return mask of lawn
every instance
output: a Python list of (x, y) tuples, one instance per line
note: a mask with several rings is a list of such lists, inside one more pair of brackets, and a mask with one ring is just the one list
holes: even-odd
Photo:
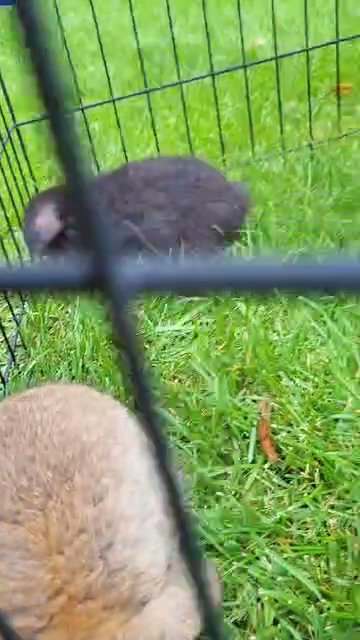
[[(136, 303), (139, 327), (157, 386), (159, 403), (168, 418), (169, 432), (192, 483), (193, 500), (208, 553), (217, 560), (225, 587), (224, 612), (230, 635), (240, 639), (355, 639), (360, 633), (359, 539), (360, 455), (359, 421), (360, 417), (360, 307), (355, 297), (275, 296), (263, 298), (219, 296), (204, 299), (147, 298)], [(351, 85), (350, 93), (341, 97), (341, 124), (335, 92), (337, 82), (335, 45), (311, 51), (308, 66), (305, 52), (282, 58), (279, 67), (281, 86), (280, 117), (274, 61), (262, 62), (273, 55), (271, 1), (242, 0), (245, 58), (254, 64), (248, 74), (253, 131), (253, 159), (243, 71), (229, 71), (217, 77), (216, 88), (228, 175), (244, 179), (251, 189), (254, 207), (234, 252), (245, 257), (279, 252), (294, 260), (305, 254), (358, 250), (360, 235), (359, 135), (324, 143), (327, 139), (360, 127), (360, 40), (343, 43), (338, 50), (341, 82)], [(100, 302), (83, 298), (39, 298), (30, 305), (22, 329), (29, 350), (20, 352), (20, 367), (12, 376), (12, 390), (49, 379), (81, 380), (123, 397), (122, 379), (115, 365), (108, 328)], [(188, 153), (188, 140), (179, 86), (150, 94), (156, 136), (151, 125), (148, 99), (137, 93), (144, 85), (128, 2), (95, 0), (95, 8), (114, 95), (136, 94), (117, 105), (128, 159), (156, 154), (156, 138), (162, 153)], [(57, 0), (84, 104), (107, 99), (109, 91), (88, 0), (62, 0)], [(177, 78), (165, 0), (132, 0), (149, 88), (174, 82)], [(182, 78), (202, 77), (209, 69), (202, 1), (172, 0), (170, 4)], [(10, 10), (0, 8), (0, 64), (19, 122), (43, 112), (10, 25)], [(196, 154), (218, 165), (221, 155), (212, 81), (202, 78), (185, 86), (183, 95), (190, 124), (190, 139)], [(206, 1), (214, 70), (225, 70), (243, 62), (236, 0)], [(96, 162), (104, 170), (123, 162), (124, 152), (112, 104), (87, 111)], [(21, 128), (38, 185), (43, 189), (61, 176), (46, 136), (46, 126), (42, 123)], [(279, 54), (304, 47), (304, 0), (276, 0), (275, 4)], [(267, 397), (273, 402), (272, 431), (281, 461), (270, 464), (258, 448), (253, 462), (248, 461), (251, 433), (259, 418), (259, 402)], [(334, 0), (314, 0), (308, 3), (309, 44), (313, 47), (336, 37)], [(340, 36), (347, 37), (360, 32), (360, 7), (352, 0), (341, 1), (339, 15)], [(0, 174), (0, 192), (15, 226), (15, 211)], [(2, 240), (11, 253), (12, 239), (2, 219)], [(89, 144), (83, 117), (78, 118), (84, 145)], [(310, 80), (312, 126), (309, 130), (308, 76)], [(311, 138), (320, 144), (312, 154), (306, 146)], [(286, 149), (302, 148), (281, 158), (281, 141)], [(11, 321), (3, 305), (2, 320), (10, 330)], [(6, 177), (10, 170), (4, 154), (1, 161)], [(15, 204), (21, 213), (21, 197), (15, 192)], [(0, 119), (0, 140), (6, 136)], [(283, 141), (279, 134), (282, 115)], [(2, 365), (6, 352), (0, 351)]]

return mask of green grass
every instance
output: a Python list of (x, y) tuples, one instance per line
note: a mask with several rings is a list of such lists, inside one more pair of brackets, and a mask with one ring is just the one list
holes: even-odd
[[(217, 560), (225, 584), (225, 619), (235, 638), (278, 639), (355, 639), (360, 632), (359, 541), (360, 384), (359, 302), (353, 297), (287, 297), (279, 295), (265, 298), (217, 296), (202, 300), (149, 297), (136, 305), (139, 327), (157, 386), (159, 404), (168, 416), (169, 432), (193, 484), (193, 500), (209, 554)], [(321, 146), (312, 157), (307, 150), (288, 156), (286, 164), (277, 156), (252, 164), (242, 73), (231, 73), (218, 78), (218, 87), (229, 174), (248, 181), (255, 206), (235, 252), (243, 256), (280, 252), (292, 259), (311, 252), (342, 251), (357, 253), (360, 239), (360, 185), (358, 177), (359, 136)], [(82, 380), (124, 398), (121, 377), (116, 367), (103, 311), (97, 300), (40, 298), (31, 304), (23, 328), (29, 352), (20, 351), (21, 367), (13, 376), (12, 390), (49, 379)], [(143, 87), (126, 3), (96, 1), (115, 94), (129, 93)], [(71, 0), (60, 0), (69, 42), (73, 53), (84, 102), (107, 97), (107, 88), (86, 0), (78, 0), (76, 14)], [(150, 86), (176, 79), (163, 0), (134, 0)], [(279, 151), (278, 116), (273, 62), (252, 68), (250, 81), (257, 156)], [(280, 63), (286, 146), (295, 147), (308, 141), (305, 57), (296, 55)], [(331, 47), (311, 53), (312, 100), (315, 138), (320, 141), (337, 134), (336, 102), (332, 92), (335, 81), (335, 49)], [(0, 13), (0, 65), (9, 87), (18, 119), (25, 119), (41, 111), (8, 22), (8, 12)], [(172, 0), (182, 73), (187, 77), (208, 70), (200, 1)], [(216, 164), (220, 157), (210, 80), (188, 85), (185, 90), (195, 151)], [(207, 0), (215, 68), (221, 68), (241, 62), (234, 0)], [(162, 153), (187, 152), (178, 88), (153, 94), (152, 100)], [(151, 155), (155, 150), (145, 98), (136, 96), (118, 106), (130, 159)], [(247, 56), (260, 59), (272, 54), (270, 2), (243, 1)], [(101, 168), (116, 166), (123, 159), (112, 107), (102, 107), (88, 113)], [(253, 464), (247, 463), (251, 430), (257, 423), (259, 401), (268, 396), (273, 401), (272, 428), (282, 463), (272, 466), (258, 450)], [(340, 47), (342, 79), (354, 85), (352, 96), (342, 99), (343, 131), (359, 127), (359, 41)], [(58, 180), (59, 172), (47, 142), (45, 125), (24, 128), (24, 137), (39, 184), (44, 187)], [(303, 1), (277, 0), (280, 52), (303, 46)], [(310, 9), (310, 43), (315, 44), (335, 37), (333, 1), (312, 1)], [(341, 35), (360, 32), (360, 11), (353, 0), (340, 3)], [(260, 36), (266, 42), (258, 49), (251, 44)], [(4, 242), (10, 247), (10, 237), (2, 223)], [(0, 185), (5, 204), (10, 202), (6, 189)]]

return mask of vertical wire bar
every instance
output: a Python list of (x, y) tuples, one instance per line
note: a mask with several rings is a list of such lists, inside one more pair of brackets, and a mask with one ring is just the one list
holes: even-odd
[(245, 47), (243, 17), (242, 13), (241, 0), (237, 0), (237, 8), (239, 27), (242, 62), (244, 66), (243, 73), (244, 78), (245, 92), (247, 112), (251, 152), (253, 159), (255, 156), (255, 143), (253, 122), (252, 113), (251, 96), (249, 78), (249, 71), (247, 67), (247, 59)]
[(2, 154), (4, 150), (6, 144), (10, 137), (11, 133), (11, 128), (10, 126), (9, 130), (5, 130), (4, 133), (0, 132), (0, 153)]
[(53, 0), (54, 7), (61, 36), (62, 40), (64, 46), (70, 69), (80, 109), (82, 114), (87, 135), (93, 159), (94, 160), (97, 172), (99, 172), (100, 168), (90, 127), (87, 115), (83, 107), (83, 103), (81, 95), (81, 91), (75, 68), (67, 40), (63, 23), (59, 9), (57, 0)]
[[(27, 197), (30, 198), (30, 193), (20, 160), (13, 140), (11, 135), (9, 140), (16, 162), (22, 181), (24, 187), (26, 192)], [(10, 110), (9, 105), (11, 106), (10, 100), (7, 92), (4, 79), (0, 70), (0, 87), (4, 96), (6, 104), (10, 113), (10, 116), (12, 120), (12, 124), (16, 127), (15, 117), (14, 116), (12, 110)], [(3, 107), (2, 107), (0, 103), (0, 113), (2, 122), (6, 130), (9, 131), (9, 126), (6, 119)], [(24, 201), (21, 191), (16, 181), (17, 190), (23, 206), (24, 206)], [(11, 170), (14, 181), (15, 179), (12, 168)]]
[[(8, 383), (13, 366), (16, 364), (16, 351), (19, 341), (24, 349), (26, 349), (26, 344), (21, 331), (20, 327), (25, 307), (25, 296), (21, 291), (16, 296), (20, 302), (20, 309), (17, 313), (13, 306), (12, 300), (8, 294), (4, 291), (3, 298), (9, 311), (12, 320), (15, 326), (11, 338), (9, 337), (4, 325), (0, 320), (1, 325), (0, 330), (8, 352), (8, 358), (4, 373), (1, 371), (0, 379), (3, 386), (3, 395), (6, 394)], [(4, 242), (0, 236), (0, 246), (7, 265), (11, 265), (11, 261)], [(14, 239), (13, 229), (6, 213), (4, 204), (0, 195), (0, 205), (4, 210), (4, 215), (8, 228), (11, 228), (12, 239)], [(8, 162), (9, 166), (12, 167), (7, 151), (6, 144), (3, 150)], [(5, 129), (8, 129), (5, 116), (1, 107), (1, 113)], [(13, 144), (12, 146), (17, 160), (18, 166), (20, 162)], [(23, 182), (27, 191), (27, 184), (22, 173)], [(18, 188), (18, 192), (23, 203), (21, 191)], [(2, 164), (0, 159), (1, 172), (3, 172)], [(14, 125), (12, 125), (12, 131), (14, 131)], [(18, 248), (17, 242), (15, 242), (16, 248)], [(12, 140), (10, 134), (9, 142)], [(16, 187), (18, 185), (15, 179)]]
[[(8, 166), (15, 186), (22, 205), (24, 208), (25, 203), (22, 191), (19, 186), (19, 182), (18, 181), (11, 162), (8, 151), (7, 146), (4, 146), (4, 156), (6, 157)], [(22, 169), (12, 137), (11, 135), (9, 138), (9, 143), (11, 147), (15, 157), (16, 162), (20, 172), (21, 177), (28, 196), (29, 194), (28, 189)], [(0, 115), (4, 126), (6, 129), (7, 125), (2, 106), (0, 103)]]
[(26, 148), (23, 137), (17, 122), (14, 109), (8, 91), (6, 87), (5, 81), (0, 70), (0, 83), (1, 89), (5, 97), (6, 104), (9, 111), (12, 123), (15, 128), (18, 141), (24, 157), (29, 174), (36, 192), (38, 192), (38, 188), (36, 179), (32, 169), (31, 163)]
[(3, 199), (0, 193), (0, 206), (3, 210), (4, 217), (6, 224), (8, 230), (10, 235), (18, 257), (21, 264), (23, 264), (23, 256), (16, 237), (14, 231), (13, 226), (6, 210), (5, 204)]
[[(2, 163), (2, 158), (0, 161), (0, 172), (3, 178), (10, 201), (15, 214), (16, 219), (19, 227), (22, 225), (20, 216), (18, 208), (16, 204), (12, 190), (10, 186), (9, 181)], [(9, 157), (8, 152), (6, 146), (4, 148), (4, 155), (7, 160), (8, 166), (12, 166)], [(14, 182), (17, 184), (17, 181)]]
[(309, 26), (308, 0), (304, 0), (304, 23), (305, 41), (306, 53), (305, 52), (306, 67), (307, 98), (308, 122), (308, 127), (310, 143), (310, 147), (313, 148), (314, 139), (313, 132), (313, 124), (312, 101), (311, 76), (311, 66), (310, 53), (309, 46), (310, 48)]
[[(0, 371), (0, 379), (3, 391), (3, 395), (5, 395), (6, 391), (6, 386), (7, 386), (5, 374), (4, 376), (1, 370)], [(2, 636), (3, 640), (7, 640), (8, 636), (3, 633), (3, 631), (0, 631), (0, 632)], [(1, 615), (0, 617), (0, 627), (2, 626)]]
[(12, 125), (6, 133), (5, 131), (5, 136), (1, 138), (0, 139), (0, 158), (1, 158), (4, 152), (5, 147), (11, 136), (14, 130), (14, 128)]
[[(10, 314), (13, 321), (16, 327), (16, 328), (19, 332), (19, 337), (23, 346), (25, 347), (25, 341), (20, 330), (20, 325), (18, 312), (16, 312), (14, 308), (11, 300), (8, 294), (4, 292), (3, 295), (5, 301), (9, 309)], [(24, 304), (24, 300), (21, 300), (21, 303)]]
[(226, 164), (226, 156), (224, 138), (222, 128), (222, 124), (219, 103), (217, 87), (216, 80), (214, 73), (213, 55), (212, 53), (211, 38), (209, 28), (207, 12), (207, 7), (206, 0), (202, 0), (202, 9), (205, 33), (206, 35), (207, 47), (208, 55), (211, 77), (214, 101), (216, 113), (217, 127), (218, 131), (221, 154), (223, 163)]
[(106, 76), (109, 91), (112, 102), (114, 113), (115, 118), (117, 126), (119, 132), (120, 140), (125, 161), (128, 162), (128, 155), (122, 126), (118, 110), (118, 106), (115, 100), (112, 82), (105, 54), (105, 52), (102, 40), (97, 16), (93, 1), (94, 0), (89, 0), (91, 11), (96, 33), (101, 56)]
[[(12, 318), (17, 325), (18, 323), (18, 318), (17, 314), (14, 309), (9, 295), (5, 292), (3, 292), (3, 296), (5, 299), (8, 305)], [(11, 266), (11, 261), (6, 247), (1, 236), (0, 237), (0, 245), (2, 253), (8, 266)], [(24, 304), (25, 298), (23, 293), (19, 292), (17, 295), (21, 303)], [(25, 342), (22, 335), (20, 335), (21, 341), (25, 347)]]
[(15, 352), (14, 352), (9, 338), (3, 323), (0, 318), (0, 333), (2, 336), (5, 342), (7, 349), (8, 352), (12, 362), (12, 364), (16, 364), (16, 356)]
[[(21, 130), (16, 122), (15, 128), (15, 132), (26, 164), (32, 183), (33, 188), (36, 194), (39, 190), (36, 178), (34, 174), (30, 160)], [(31, 197), (30, 191), (26, 185), (27, 194), (30, 199), (30, 195)]]
[[(166, 7), (169, 26), (172, 44), (174, 58), (176, 70), (177, 80), (181, 83), (182, 78), (176, 40), (173, 20), (170, 3), (170, 0), (165, 0)], [(193, 155), (194, 151), (190, 127), (184, 88), (182, 84), (179, 85), (180, 96), (185, 126), (188, 145), (191, 155)]]
[[(24, 199), (15, 173), (12, 165), (10, 161), (9, 155), (6, 145), (4, 148), (4, 154), (7, 160), (7, 163), (14, 183), (19, 197), (21, 201), (22, 206), (24, 206)], [(16, 148), (12, 139), (11, 134), (9, 138), (9, 143), (13, 151), (22, 181), (28, 196), (29, 194), (27, 185), (18, 156)], [(6, 131), (8, 127), (3, 108), (0, 102), (0, 114), (3, 125)]]
[[(19, 259), (21, 263), (23, 262), (22, 253), (20, 248), (16, 237), (14, 231), (13, 226), (10, 219), (3, 199), (0, 191), (0, 206), (3, 210), (4, 216), (9, 233), (11, 237)], [(13, 196), (12, 191), (7, 178), (5, 171), (2, 165), (2, 159), (0, 159), (0, 172), (4, 180), (7, 192), (19, 226), (21, 226), (20, 218), (18, 210)], [(6, 148), (6, 144), (3, 150), (5, 152)]]
[(21, 636), (17, 633), (9, 623), (6, 615), (0, 609), (0, 633), (2, 636), (4, 640), (22, 640)]
[[(138, 30), (135, 14), (133, 2), (132, 0), (128, 0), (130, 14), (131, 18), (132, 26), (136, 44), (137, 50), (140, 66), (144, 87), (146, 90), (149, 88), (145, 66), (141, 45)], [(158, 137), (156, 124), (154, 115), (153, 110), (151, 96), (147, 91), (146, 96), (148, 111), (150, 119), (152, 131), (156, 148), (158, 155), (160, 154), (160, 147)]]
[[(7, 214), (5, 209), (5, 205), (0, 192), (0, 206), (3, 210), (7, 228), (11, 236), (13, 242), (21, 264), (23, 264), (22, 254), (19, 247), (15, 236), (14, 235), (13, 228)], [(4, 242), (0, 236), (0, 244), (5, 260), (9, 266), (12, 264)], [(21, 302), (24, 302), (24, 295), (21, 291), (18, 295)]]
[(283, 107), (282, 104), (281, 78), (280, 69), (280, 62), (278, 56), (278, 47), (277, 30), (276, 17), (275, 0), (271, 0), (271, 10), (272, 28), (273, 42), (275, 61), (275, 67), (276, 89), (277, 98), (278, 114), (279, 130), (281, 149), (284, 156), (286, 151), (284, 135)]
[[(11, 369), (15, 365), (17, 361), (16, 356), (16, 345), (18, 340), (19, 334), (19, 326), (17, 318), (15, 321), (15, 330), (12, 342), (4, 325), (0, 317), (0, 333), (4, 341), (8, 354), (8, 362), (6, 368), (5, 375), (1, 374), (1, 379), (4, 386), (4, 393), (6, 390), (6, 388)], [(4, 293), (4, 298), (8, 305), (10, 310), (13, 309), (7, 295)], [(16, 341), (13, 339), (16, 338)]]
[[(7, 229), (11, 238), (16, 253), (20, 263), (23, 264), (23, 258), (21, 250), (14, 232), (13, 226), (10, 219), (3, 199), (0, 192), (0, 209), (2, 209)], [(21, 226), (19, 215), (7, 177), (2, 165), (2, 160), (0, 156), (0, 172), (3, 177), (5, 184), (12, 206), (13, 206), (18, 224)], [(6, 143), (2, 151), (5, 153), (6, 149)], [(20, 299), (23, 300), (23, 294), (19, 294)], [(8, 255), (6, 252), (4, 252), (5, 260)]]
[(334, 0), (335, 20), (335, 29), (336, 43), (335, 47), (336, 65), (336, 94), (337, 116), (337, 127), (340, 134), (342, 133), (342, 112), (341, 89), (341, 72), (340, 49), (340, 28), (339, 5), (339, 0)]
[[(13, 335), (12, 344), (12, 350), (16, 353), (18, 346), (19, 338), (22, 342), (22, 346), (26, 349), (26, 346), (23, 340), (21, 335), (20, 328), (25, 312), (25, 308), (26, 302), (23, 300), (21, 308), (18, 314), (15, 331)], [(11, 373), (14, 364), (12, 361), (11, 356), (9, 356), (8, 361), (3, 377), (5, 384), (4, 392), (6, 393), (7, 388)]]
[[(8, 167), (14, 184), (22, 205), (24, 206), (24, 199), (19, 184), (16, 174), (11, 163), (8, 150), (6, 144), (4, 147), (4, 154), (7, 160)], [(25, 181), (21, 166), (18, 159), (16, 149), (14, 148), (14, 144), (10, 135), (9, 139), (9, 143), (12, 149), (17, 160), (18, 167), (24, 183)], [(2, 104), (0, 103), (0, 112), (1, 120), (6, 131), (10, 131), (7, 122)]]
[[(0, 193), (0, 206), (3, 210), (6, 224), (8, 230), (11, 236), (20, 264), (23, 264), (23, 257), (19, 246), (16, 237), (15, 237), (13, 228), (5, 209), (5, 205)], [(2, 238), (0, 238), (0, 244), (5, 260), (9, 266), (12, 263)], [(24, 300), (24, 295), (20, 290), (19, 297), (22, 303)]]
[(65, 102), (61, 78), (51, 57), (51, 52), (46, 41), (46, 29), (35, 9), (37, 5), (25, 0), (17, 0), (17, 11), (28, 40), (34, 68), (37, 77), (39, 90), (50, 118), (50, 124), (60, 160), (62, 164), (70, 194), (74, 199), (79, 226), (83, 234), (84, 242), (92, 251), (98, 274), (98, 281), (108, 299), (113, 321), (114, 338), (118, 348), (119, 359), (121, 363), (121, 344), (126, 344), (127, 370), (133, 384), (135, 399), (142, 414), (142, 425), (145, 433), (154, 447), (154, 458), (161, 478), (167, 490), (169, 505), (178, 531), (180, 550), (195, 586), (205, 630), (212, 640), (222, 640), (223, 632), (221, 620), (213, 604), (204, 573), (203, 557), (193, 531), (192, 520), (189, 513), (185, 510), (177, 481), (173, 475), (167, 440), (161, 427), (159, 414), (154, 405), (151, 388), (144, 370), (143, 362), (137, 347), (136, 333), (127, 315), (127, 305), (126, 282), (119, 278), (114, 267), (113, 239), (110, 224), (105, 223), (106, 217), (99, 216), (93, 192), (88, 183), (82, 160), (81, 148), (78, 143), (72, 121), (65, 117), (63, 106)]
[[(18, 321), (17, 319), (17, 315), (14, 308), (11, 300), (8, 293), (4, 292), (3, 291), (2, 295), (5, 300), (7, 305), (9, 309), (10, 314), (13, 321), (14, 321), (16, 325)], [(3, 243), (0, 240), (1, 244)]]

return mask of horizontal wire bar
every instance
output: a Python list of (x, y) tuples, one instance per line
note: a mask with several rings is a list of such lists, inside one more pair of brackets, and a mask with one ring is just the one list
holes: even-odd
[[(289, 154), (299, 153), (309, 148), (313, 150), (318, 147), (350, 137), (360, 135), (360, 128), (355, 128), (337, 135), (320, 140), (311, 140), (299, 145), (292, 147), (286, 147), (286, 153)], [(253, 164), (257, 164), (275, 159), (283, 152), (279, 150), (256, 157), (252, 157), (241, 162), (242, 166)], [(23, 124), (31, 125), (35, 121), (29, 121)]]
[[(329, 293), (345, 292), (360, 292), (360, 259), (347, 258), (339, 259), (325, 259), (321, 262), (314, 259), (303, 260), (293, 263), (279, 259), (259, 259), (243, 260), (230, 258), (222, 260), (189, 258), (180, 262), (165, 258), (154, 258), (142, 263), (132, 260), (119, 260), (115, 270), (128, 299), (142, 293), (151, 292), (186, 295), (206, 295), (210, 292), (229, 291), (268, 293), (281, 290), (290, 293), (325, 291)], [(74, 258), (65, 262), (47, 261), (43, 263), (30, 263), (24, 267), (0, 267), (0, 291), (4, 292), (33, 291), (77, 291), (102, 288), (92, 260), (83, 258)]]
[[(70, 114), (79, 113), (88, 110), (93, 109), (129, 99), (134, 98), (168, 89), (190, 84), (210, 78), (223, 75), (273, 62), (305, 53), (318, 50), (330, 46), (336, 46), (338, 43), (349, 42), (360, 39), (360, 34), (354, 34), (354, 35), (328, 41), (308, 47), (302, 47), (293, 51), (271, 56), (261, 59), (230, 66), (219, 70), (210, 71), (188, 78), (177, 80), (159, 85), (146, 88), (123, 95), (96, 101), (85, 105), (64, 110), (66, 114)], [(21, 121), (17, 123), (18, 128), (31, 124), (48, 120), (50, 116), (43, 114), (30, 119)]]
[(314, 261), (291, 263), (284, 261), (254, 259), (243, 261), (228, 260), (221, 263), (216, 260), (210, 260), (206, 263), (200, 260), (185, 261), (177, 265), (173, 262), (166, 265), (157, 264), (136, 266), (124, 271), (124, 276), (127, 280), (127, 285), (132, 294), (150, 292), (186, 295), (207, 295), (212, 292), (221, 291), (240, 291), (250, 293), (269, 293), (280, 290), (295, 293), (311, 291), (323, 291), (335, 293), (339, 291), (360, 291), (360, 260), (330, 260), (322, 262)]
[[(316, 141), (317, 140), (309, 140), (305, 143), (298, 145), (294, 147), (286, 147), (286, 154), (295, 154), (310, 148), (312, 151), (318, 147), (350, 137), (355, 136), (360, 134), (360, 128), (355, 128), (343, 133)], [(246, 160), (242, 163), (243, 165), (258, 164), (262, 162), (271, 160), (277, 158), (282, 151), (281, 149), (280, 151), (270, 152), (270, 153)]]
[(0, 292), (15, 292), (22, 291), (27, 292), (48, 290), (61, 292), (64, 291), (80, 291), (98, 287), (96, 272), (90, 260), (83, 260), (74, 258), (65, 262), (47, 261), (43, 263), (29, 263), (24, 267), (17, 266), (5, 267), (0, 266)]

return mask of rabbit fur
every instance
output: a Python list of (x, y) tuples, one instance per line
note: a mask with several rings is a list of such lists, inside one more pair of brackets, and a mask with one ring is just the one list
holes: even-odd
[[(180, 554), (174, 525), (168, 509), (166, 493), (154, 462), (151, 445), (138, 422), (120, 403), (108, 395), (81, 384), (50, 383), (6, 398), (0, 405), (0, 607), (6, 613), (17, 632), (26, 640), (35, 636), (41, 640), (191, 640), (201, 632), (201, 622), (193, 586)], [(205, 569), (214, 603), (218, 605), (221, 599), (220, 586), (214, 566), (207, 561)]]
[[(179, 256), (189, 254), (218, 252), (230, 241), (236, 239), (249, 209), (250, 203), (248, 191), (243, 182), (229, 182), (220, 171), (200, 160), (192, 157), (171, 157), (162, 156), (128, 163), (110, 173), (101, 173), (90, 181), (90, 186), (98, 203), (101, 216), (101, 203), (110, 214), (114, 241), (117, 253), (124, 255), (154, 254)], [(84, 251), (83, 241), (77, 225), (75, 206), (64, 184), (43, 191), (31, 200), (25, 211), (23, 232), (26, 244), (32, 257), (62, 257), (70, 253)]]

